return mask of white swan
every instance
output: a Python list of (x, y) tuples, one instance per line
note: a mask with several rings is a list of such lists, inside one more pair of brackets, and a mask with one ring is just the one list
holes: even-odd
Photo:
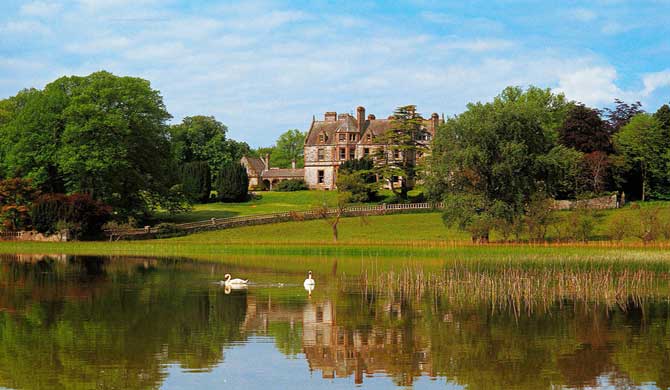
[(239, 287), (243, 287), (247, 286), (248, 280), (240, 279), (239, 278), (231, 279), (231, 275), (230, 274), (226, 274), (224, 275), (225, 281), (221, 281), (225, 286), (234, 287), (232, 288)]
[(306, 290), (308, 286), (311, 286), (313, 290), (313, 288), (315, 284), (315, 280), (312, 277), (312, 271), (308, 271), (308, 278), (304, 280), (303, 286), (304, 284), (304, 286)]

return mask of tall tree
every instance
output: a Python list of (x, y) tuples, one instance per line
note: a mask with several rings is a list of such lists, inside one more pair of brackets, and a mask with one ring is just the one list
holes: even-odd
[(558, 128), (563, 122), (569, 107), (562, 95), (554, 95), (550, 91), (532, 87), (525, 91), (517, 87), (508, 87), (490, 103), (469, 104), (467, 111), (449, 120), (438, 129), (430, 160), (428, 181), (429, 193), (433, 198), (442, 198), (448, 203), (447, 210), (458, 209), (458, 213), (448, 212), (444, 215), (445, 223), (458, 225), (471, 232), (474, 241), (487, 241), (489, 232), (495, 219), (503, 219), (511, 224), (523, 214), (531, 199), (537, 198), (538, 194), (551, 193), (549, 177), (551, 172), (545, 163), (554, 147)]
[(9, 177), (29, 177), (45, 192), (84, 192), (114, 207), (119, 215), (142, 212), (146, 207), (145, 194), (165, 194), (173, 183), (174, 178), (169, 151), (166, 122), (170, 117), (166, 110), (159, 92), (151, 88), (147, 80), (129, 77), (120, 77), (101, 71), (83, 77), (75, 76), (61, 78), (49, 84), (41, 91), (32, 90), (19, 93), (14, 99), (18, 103), (10, 120), (4, 119), (0, 129), (4, 170)]
[(292, 166), (292, 162), (296, 161), (296, 167), (304, 167), (304, 160), (303, 156), (304, 152), (304, 145), (306, 134), (296, 129), (291, 129), (280, 135), (273, 149), (272, 160), (272, 165), (282, 168), (288, 168)]
[(217, 176), (215, 185), (218, 195), (218, 199), (224, 202), (240, 202), (247, 199), (249, 179), (246, 170), (243, 165), (238, 162), (230, 162), (223, 165)]
[(614, 108), (605, 108), (604, 110), (605, 116), (610, 127), (610, 131), (614, 134), (627, 124), (628, 124), (633, 117), (644, 112), (642, 105), (639, 101), (631, 104), (626, 103), (619, 99), (615, 99)]
[(206, 161), (209, 165), (212, 172), (217, 172), (224, 164), (234, 161), (239, 161), (241, 157), (251, 150), (246, 143), (226, 139), (227, 127), (212, 116), (198, 116), (184, 117), (181, 123), (170, 127), (170, 136), (172, 152), (177, 162), (181, 164), (197, 161)]
[(636, 176), (640, 176), (640, 196), (643, 201), (650, 197), (659, 199), (670, 197), (670, 178), (668, 174), (668, 167), (670, 167), (670, 140), (666, 131), (656, 117), (648, 114), (638, 114), (625, 126), (614, 137), (616, 147), (618, 152), (623, 158), (623, 173), (628, 181)]
[(610, 137), (607, 123), (601, 119), (599, 112), (582, 104), (576, 104), (570, 109), (564, 122), (558, 129), (559, 135), (559, 142), (564, 145), (585, 153), (591, 153), (597, 151), (607, 151), (611, 149)]
[[(375, 154), (375, 172), (388, 183), (390, 189), (402, 199), (407, 199), (408, 192), (417, 175), (416, 157), (419, 152), (423, 152), (425, 148), (420, 141), (423, 123), (423, 119), (414, 105), (397, 107), (393, 115), (390, 128), (387, 132), (377, 136), (374, 142), (383, 145)], [(399, 180), (399, 187), (395, 188), (395, 179)]]

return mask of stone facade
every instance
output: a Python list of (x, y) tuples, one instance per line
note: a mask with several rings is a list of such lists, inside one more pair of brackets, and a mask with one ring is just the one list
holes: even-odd
[[(307, 134), (304, 149), (304, 163), (305, 181), (310, 188), (330, 190), (336, 187), (337, 172), (339, 165), (348, 160), (362, 158), (376, 153), (384, 145), (377, 143), (377, 137), (386, 133), (392, 128), (393, 118), (377, 119), (372, 113), (366, 117), (365, 108), (359, 106), (356, 111), (356, 117), (347, 113), (325, 112), (323, 121), (314, 118)], [(424, 118), (422, 132), (416, 136), (418, 141), (428, 147), (435, 134), (437, 126), (444, 121), (434, 112), (429, 120)], [(403, 156), (389, 156), (389, 158), (395, 158), (399, 159)], [(423, 156), (413, 156), (409, 158), (419, 158)]]
[(291, 169), (285, 169), (270, 167), (270, 156), (268, 153), (263, 159), (255, 157), (251, 157), (245, 156), (241, 158), (240, 163), (246, 168), (249, 179), (249, 190), (268, 189), (272, 190), (275, 184), (285, 180), (291, 180), (304, 179), (306, 172), (302, 169), (297, 169), (294, 161)]

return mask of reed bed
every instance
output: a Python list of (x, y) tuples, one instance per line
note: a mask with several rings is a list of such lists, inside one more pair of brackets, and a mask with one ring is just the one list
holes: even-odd
[(406, 302), (415, 303), (428, 300), (431, 304), (442, 304), (462, 306), (486, 304), (493, 311), (511, 311), (517, 316), (525, 312), (529, 314), (537, 310), (546, 312), (556, 305), (562, 305), (567, 302), (593, 304), (601, 304), (626, 310), (630, 304), (639, 305), (647, 299), (668, 299), (670, 295), (670, 273), (641, 268), (635, 269), (594, 268), (588, 271), (563, 267), (550, 267), (526, 269), (518, 267), (501, 267), (496, 269), (474, 270), (469, 267), (446, 267), (440, 272), (426, 272), (422, 267), (405, 267), (398, 270), (385, 271), (365, 270), (359, 277), (343, 279), (342, 288), (368, 296), (372, 294)]

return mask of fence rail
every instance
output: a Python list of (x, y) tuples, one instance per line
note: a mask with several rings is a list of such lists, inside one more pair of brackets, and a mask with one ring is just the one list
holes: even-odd
[(106, 230), (105, 234), (112, 240), (154, 238), (161, 235), (174, 234), (188, 234), (201, 231), (225, 229), (229, 228), (292, 221), (300, 221), (326, 218), (340, 214), (342, 216), (356, 216), (379, 215), (394, 213), (400, 213), (406, 211), (439, 209), (443, 208), (443, 203), (414, 203), (410, 204), (389, 204), (354, 206), (341, 208), (318, 209), (303, 211), (292, 211), (276, 213), (251, 215), (222, 218), (213, 218), (203, 221), (171, 225), (169, 228), (147, 226), (143, 228), (129, 229)]

